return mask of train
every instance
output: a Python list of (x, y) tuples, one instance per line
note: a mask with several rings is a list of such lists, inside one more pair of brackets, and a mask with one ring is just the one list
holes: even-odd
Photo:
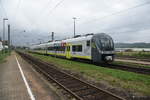
[(34, 45), (30, 46), (30, 50), (33, 52), (49, 55), (60, 57), (63, 57), (69, 59), (82, 59), (89, 60), (93, 62), (99, 63), (103, 63), (112, 62), (114, 59), (115, 53), (114, 46), (114, 42), (112, 38), (112, 37), (105, 33), (97, 33), (95, 34), (88, 34), (81, 36), (76, 36), (72, 38), (61, 40), (55, 41), (39, 44)]

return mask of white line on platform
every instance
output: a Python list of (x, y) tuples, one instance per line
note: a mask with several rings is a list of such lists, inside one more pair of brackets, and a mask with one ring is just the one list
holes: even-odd
[(35, 100), (35, 97), (34, 97), (32, 92), (26, 79), (22, 69), (18, 60), (16, 56), (15, 54), (15, 57), (20, 71), (21, 73), (21, 75), (23, 79), (26, 86), (28, 92), (30, 96), (31, 100)]

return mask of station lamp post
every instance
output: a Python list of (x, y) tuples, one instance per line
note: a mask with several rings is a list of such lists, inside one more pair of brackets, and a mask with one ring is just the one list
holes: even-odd
[(6, 18), (3, 18), (3, 38), (2, 42), (4, 50), (4, 54), (5, 52), (5, 42), (6, 44), (5, 37), (5, 21), (9, 19)]
[(75, 17), (73, 17), (74, 23), (74, 38), (76, 34), (75, 35), (75, 30), (76, 26), (75, 25), (76, 23), (75, 22), (77, 18)]
[(40, 43), (41, 45), (43, 41), (42, 39), (38, 39), (38, 40)]
[(10, 38), (10, 24), (8, 24), (8, 51), (10, 56), (11, 47), (10, 42), (11, 41)]
[(6, 18), (3, 18), (3, 43), (5, 40), (5, 21), (9, 19)]

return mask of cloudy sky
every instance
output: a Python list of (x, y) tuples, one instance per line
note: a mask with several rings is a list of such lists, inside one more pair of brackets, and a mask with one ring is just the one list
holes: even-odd
[(77, 17), (76, 24), (76, 34), (99, 33), (104, 32), (112, 36), (115, 42), (150, 42), (150, 0), (0, 0), (0, 36), (2, 36), (2, 30), (3, 18), (8, 18), (9, 20), (5, 23), (11, 25), (11, 30), (12, 40), (13, 44), (20, 45), (30, 44), (41, 41), (46, 41), (50, 39), (50, 33), (55, 32), (55, 39), (61, 39), (73, 36), (73, 17)]

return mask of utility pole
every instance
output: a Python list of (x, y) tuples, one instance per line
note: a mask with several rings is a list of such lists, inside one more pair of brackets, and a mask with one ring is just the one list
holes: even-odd
[(76, 29), (75, 24), (76, 17), (73, 17), (74, 23), (74, 38), (76, 34), (75, 33), (75, 27)]
[(10, 24), (8, 24), (8, 49), (9, 55), (11, 50), (10, 43)]
[(5, 54), (5, 43), (6, 43), (5, 38), (5, 20), (9, 20), (7, 18), (3, 18), (3, 42), (2, 40), (3, 48), (4, 50), (3, 50)]
[(42, 39), (38, 39), (41, 45), (42, 42)]
[(5, 20), (9, 20), (7, 18), (3, 18), (3, 43), (5, 40)]
[(52, 32), (52, 36), (50, 37), (52, 37), (52, 41), (54, 41), (54, 32)]

